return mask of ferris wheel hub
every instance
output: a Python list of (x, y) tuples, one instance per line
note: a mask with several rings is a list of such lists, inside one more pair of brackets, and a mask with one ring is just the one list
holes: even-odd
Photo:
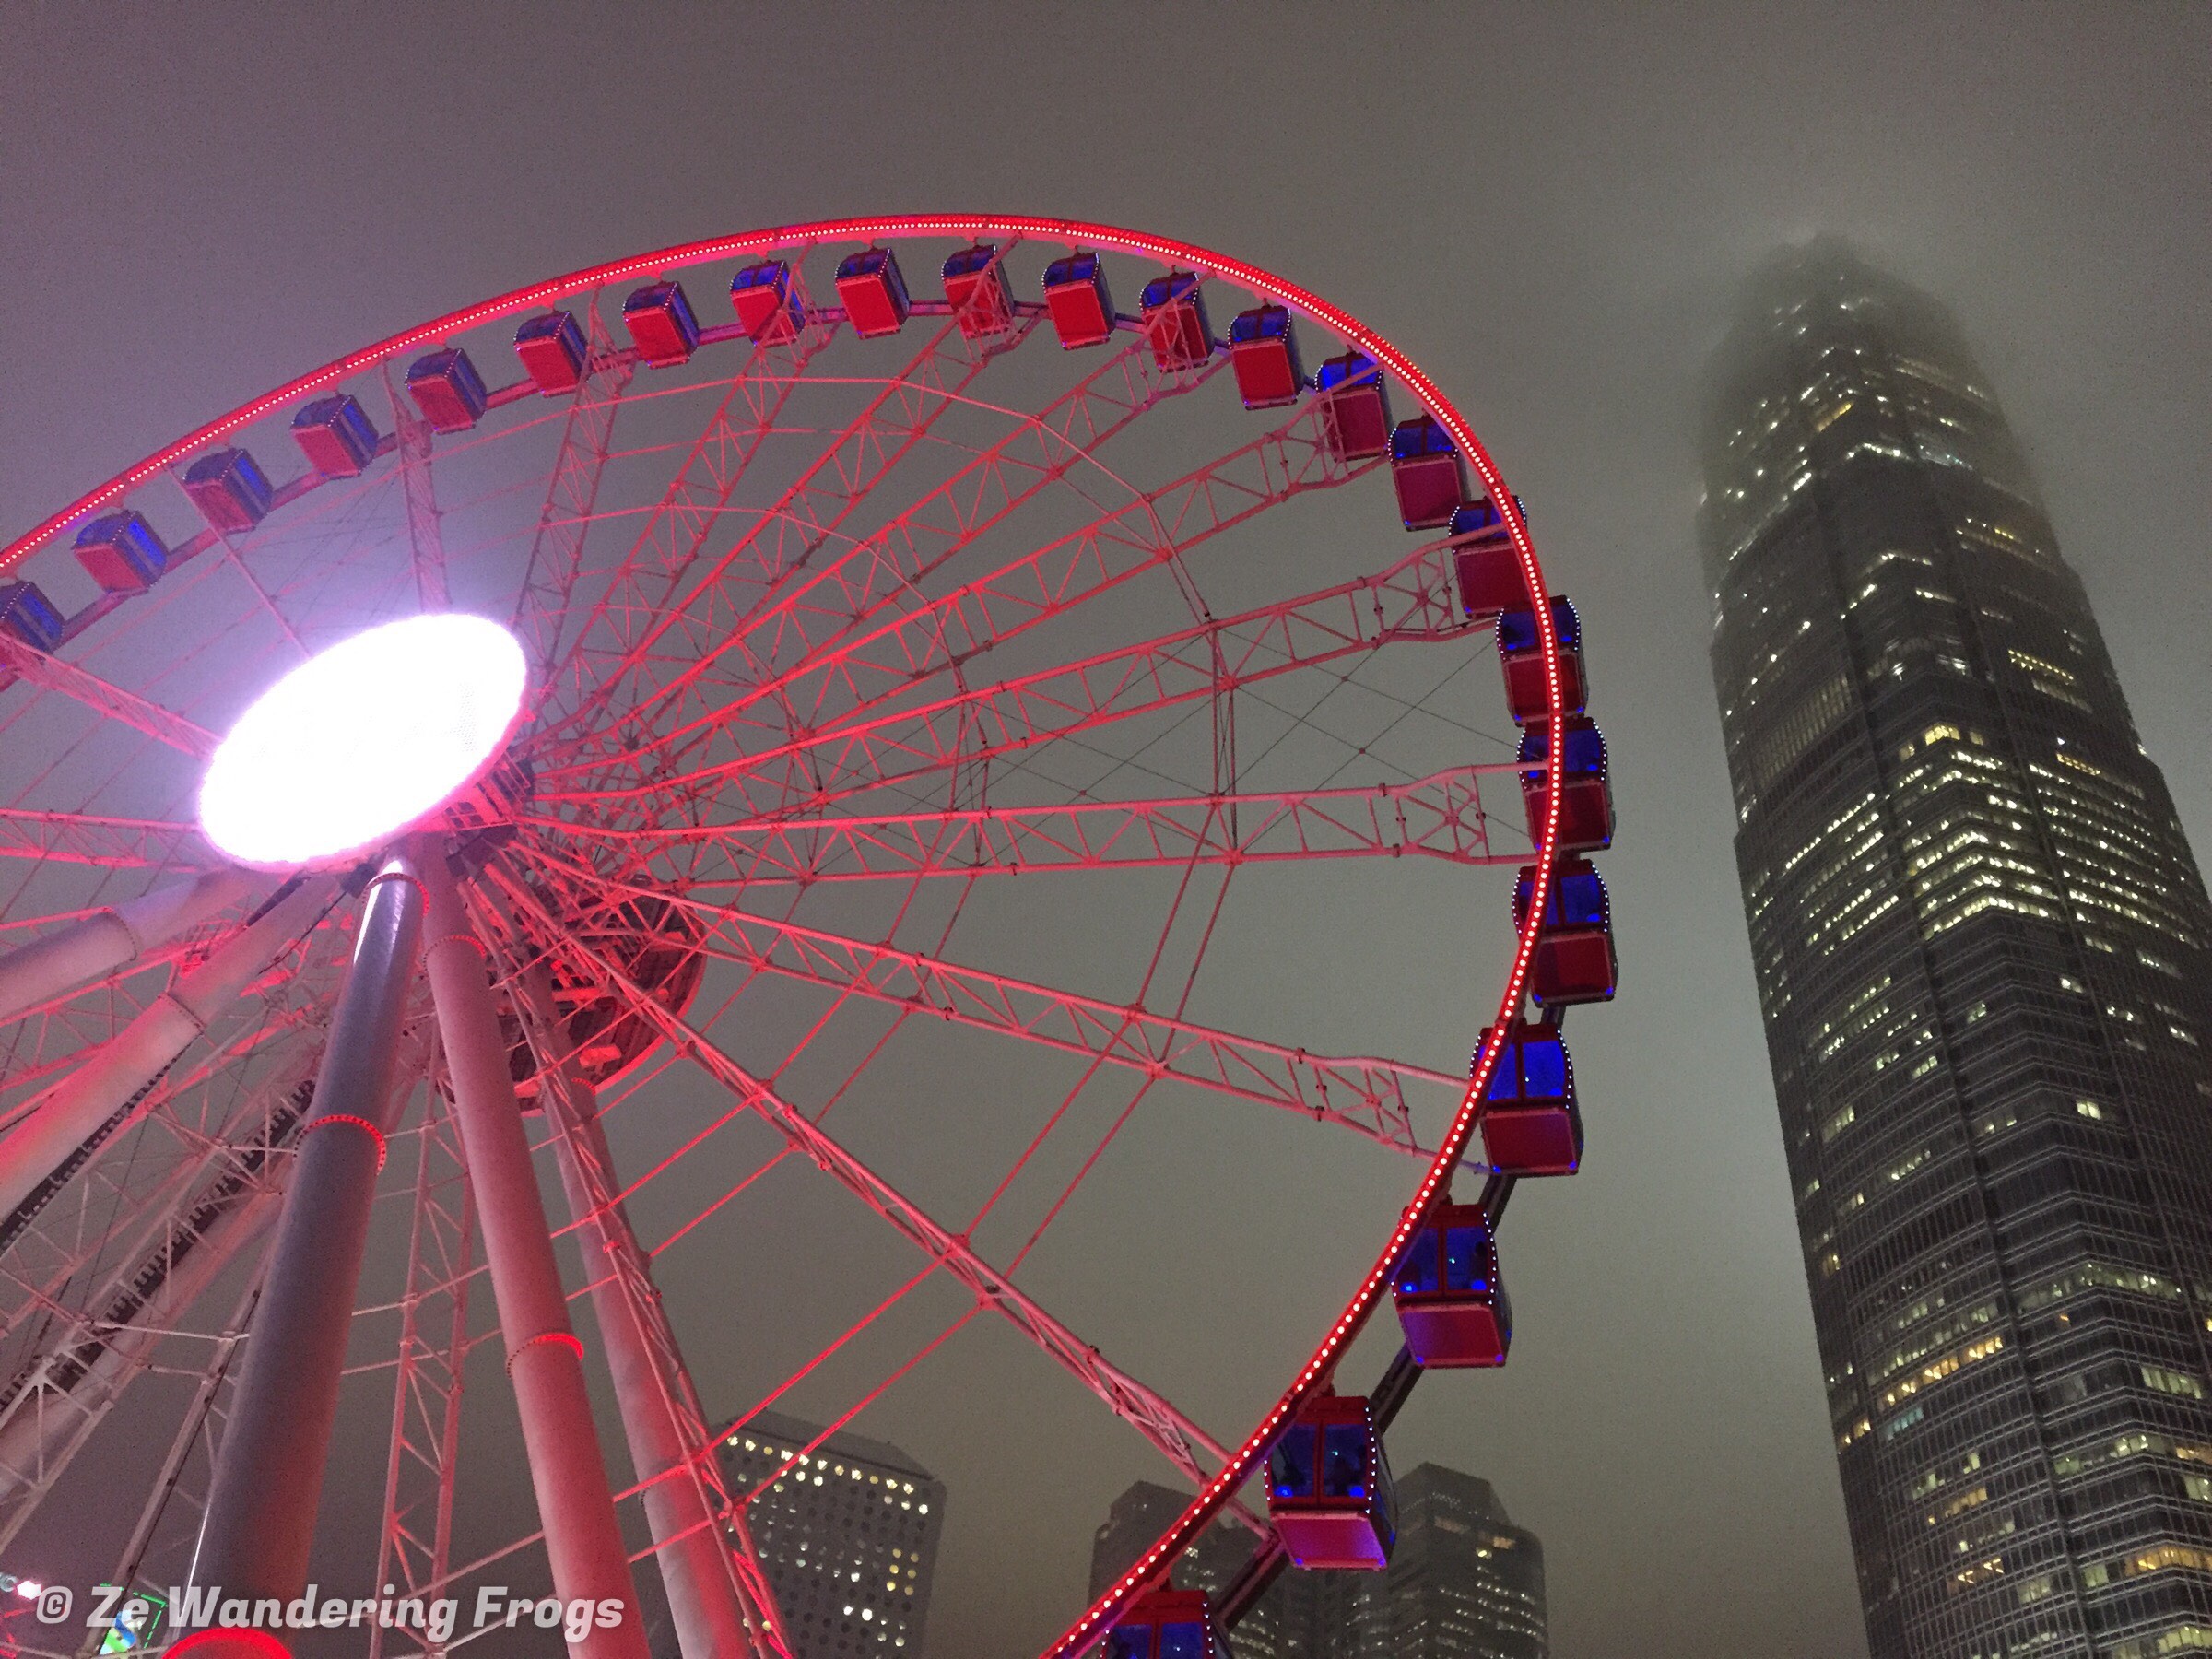
[(289, 870), (349, 861), (389, 843), (460, 798), (497, 764), (522, 716), (528, 676), (523, 648), (503, 627), (480, 617), (446, 612), (410, 617), (355, 634), (294, 667), (251, 705), (217, 748), (201, 786), (199, 821), (209, 841), (235, 862), (253, 867)]

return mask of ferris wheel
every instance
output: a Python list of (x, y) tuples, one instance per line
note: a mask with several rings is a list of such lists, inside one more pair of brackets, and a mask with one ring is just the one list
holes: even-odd
[[(686, 1659), (805, 1652), (773, 1591), (654, 1277), (782, 1159), (811, 1161), (824, 1205), (864, 1206), (970, 1297), (968, 1312), (840, 1404), (848, 1422), (974, 1319), (1004, 1321), (1145, 1440), (1197, 1496), (1048, 1653), (1208, 1659), (1283, 1566), (1380, 1567), (1393, 1533), (1384, 1430), (1425, 1371), (1502, 1364), (1512, 1331), (1494, 1240), (1517, 1179), (1573, 1172), (1583, 1147), (1562, 1013), (1614, 994), (1611, 920), (1590, 853), (1610, 844), (1612, 805), (1571, 606), (1548, 593), (1517, 502), (1459, 412), (1403, 353), (1345, 312), (1256, 267), (1164, 239), (1064, 220), (949, 216), (817, 222), (670, 249), (576, 273), (436, 320), (276, 389), (153, 454), (0, 551), (0, 1549), (73, 1487), (79, 1453), (118, 1410), (163, 1452), (112, 1546), (115, 1584), (220, 1583), (251, 1600), (300, 1595), (341, 1386), (382, 1399), (343, 1434), (378, 1441), (376, 1520), (344, 1543), (389, 1597), (461, 1599), (537, 1550), (560, 1600), (622, 1609), (563, 1633), (575, 1653), (643, 1659), (636, 1576), (658, 1573)], [(1210, 1430), (1024, 1287), (1021, 1270), (1150, 1096), (1262, 1107), (1252, 1133), (1338, 1136), (1342, 1158), (1403, 1161), (1405, 1207), (1371, 1218), (1372, 1261), (1260, 1420)], [(1514, 934), (1495, 975), (1379, 989), (1441, 1002), (1477, 1052), (1469, 1074), (1311, 1050), (1296, 1022), (1246, 1033), (1196, 1017), (1193, 988), (1227, 972), (1215, 925), (1246, 867), (1324, 885), (1358, 858), (1482, 866)], [(933, 1214), (896, 1167), (840, 1132), (843, 1102), (912, 1082), (923, 1041), (963, 1043), (1041, 1093), (1036, 1129), (961, 1149), (992, 1178), (982, 1209)], [(464, 1394), (512, 1389), (538, 1512), (488, 1549), (454, 1547), (472, 1473)], [(228, 819), (217, 777), (271, 692), (321, 674), (325, 700)], [(720, 1105), (652, 1167), (620, 1167), (607, 1135), (680, 1081)], [(1135, 983), (1101, 992), (1061, 924), (1075, 892), (1148, 943)], [(1175, 1591), (1166, 1569), (1225, 1513), (1259, 1538), (1227, 1594)], [(405, 802), (373, 765), (407, 766), (460, 708), (477, 747)], [(1338, 1375), (1349, 1347), (1387, 1296), (1406, 1342), (1378, 1380)], [(450, 1653), (480, 1631), (371, 1623), (370, 1653)], [(181, 1641), (206, 1656), (289, 1653), (283, 1632), (207, 1628)], [(510, 644), (512, 684), (474, 674), (466, 618)], [(707, 1194), (652, 1238), (629, 1220), (644, 1195)], [(1019, 1202), (1027, 1241), (987, 1255), (978, 1225)], [(364, 830), (322, 822), (367, 777)], [(734, 1148), (739, 1123), (773, 1131), (768, 1160)], [(614, 1420), (594, 1422), (585, 1379), (611, 1378)], [(544, 1159), (569, 1207), (548, 1216), (533, 1171)], [(824, 1336), (801, 1376), (884, 1312)], [(641, 1514), (652, 1546), (629, 1560), (618, 1525)], [(1139, 1188), (1113, 1200), (1129, 1227), (1149, 1226)], [(591, 1308), (595, 1352), (571, 1332), (571, 1305)], [(1103, 1122), (1073, 1108), (1119, 1081)]]

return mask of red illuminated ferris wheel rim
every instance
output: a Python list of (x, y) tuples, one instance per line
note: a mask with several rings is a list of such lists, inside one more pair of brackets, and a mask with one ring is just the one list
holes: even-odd
[[(702, 264), (842, 241), (903, 238), (1032, 238), (1156, 259), (1236, 285), (1314, 320), (1396, 376), (1445, 430), (1480, 478), (1512, 544), (1529, 594), (1545, 667), (1547, 719), (1556, 725), (1564, 712), (1555, 627), (1541, 568), (1516, 500), (1467, 420), (1420, 367), (1382, 335), (1329, 301), (1262, 268), (1181, 241), (1086, 221), (1009, 215), (900, 215), (828, 219), (771, 228), (676, 246), (579, 270), (453, 312), (338, 359), (257, 397), (149, 455), (0, 549), (0, 573), (6, 573), (55, 537), (196, 452), (291, 404), (410, 352), (442, 344), (467, 330), (618, 282)], [(1443, 1193), (1472, 1140), (1500, 1044), (1486, 1044), (1451, 1124), (1372, 1266), (1290, 1386), (1169, 1531), (1047, 1650), (1047, 1659), (1064, 1659), (1096, 1643), (1134, 1597), (1158, 1578), (1249, 1478), (1278, 1431), (1303, 1403), (1329, 1384), (1336, 1364), (1374, 1310), (1412, 1233)], [(1534, 888), (1493, 1024), (1501, 1027), (1520, 1011), (1552, 882), (1560, 827), (1561, 792), (1550, 789), (1535, 857)]]

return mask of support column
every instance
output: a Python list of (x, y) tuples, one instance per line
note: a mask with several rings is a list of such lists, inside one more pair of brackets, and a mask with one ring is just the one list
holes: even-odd
[(555, 1594), (563, 1601), (617, 1602), (625, 1610), (621, 1622), (568, 1645), (575, 1659), (646, 1659), (647, 1648), (633, 1580), (617, 1520), (582, 1367), (582, 1344), (573, 1334), (484, 959), (441, 849), (425, 844), (419, 868), (428, 900), (426, 962), (454, 1094), (455, 1109), (546, 1541)]
[(0, 956), (0, 1019), (9, 1018), (29, 1005), (53, 997), (135, 960), (145, 951), (244, 899), (258, 879), (244, 871), (225, 868), (110, 906)]
[[(409, 860), (394, 853), (369, 886), (350, 970), (335, 1012), (312, 1107), (300, 1134), (243, 1366), (210, 1486), (192, 1581), (225, 1599), (294, 1601), (302, 1595), (376, 1182), (394, 1111), (397, 1039), (418, 956), (423, 908), (420, 884)], [(199, 1630), (171, 1648), (197, 1659), (265, 1659), (289, 1649), (265, 1630)]]
[[(648, 1265), (615, 1194), (612, 1165), (592, 1088), (560, 1046), (561, 1024), (545, 970), (526, 969), (516, 989), (532, 1031), (541, 1072), (541, 1099), (548, 1114), (559, 1114), (559, 1163), (592, 1292), (594, 1313), (608, 1358), (635, 1477), (646, 1485), (643, 1501), (683, 1659), (740, 1659), (783, 1651), (764, 1583), (755, 1610), (767, 1628), (765, 1643), (753, 1631), (737, 1578), (735, 1559), (689, 1465), (694, 1454), (712, 1455), (702, 1420), (697, 1447), (688, 1445), (677, 1417), (679, 1389), (693, 1408), (688, 1377), (665, 1375), (656, 1359), (651, 1312), (635, 1305), (632, 1295), (656, 1299)], [(596, 1182), (582, 1165), (595, 1165)]]
[[(10, 1215), (120, 1110), (143, 1094), (268, 963), (296, 940), (332, 895), (327, 879), (310, 877), (268, 906), (256, 919), (221, 943), (199, 967), (174, 979), (171, 987), (105, 1043), (87, 1054), (71, 1074), (38, 1098), (22, 1122), (0, 1139), (0, 1219)], [(128, 1126), (127, 1119), (110, 1133)]]

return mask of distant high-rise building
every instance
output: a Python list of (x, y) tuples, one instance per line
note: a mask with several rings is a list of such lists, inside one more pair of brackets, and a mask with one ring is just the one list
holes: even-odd
[(1943, 308), (1829, 241), (1784, 253), (1757, 278), (1716, 365), (1703, 429), (1703, 563), (1716, 614), (1712, 653), (1738, 818), (1737, 861), (1870, 1642), (1877, 1659), (2044, 1654), (2150, 1659), (2212, 1647), (2212, 911), (2160, 773), (2141, 748), (2105, 645), (1989, 384)]
[[(1399, 1480), (1399, 1531), (1390, 1567), (1381, 1573), (1287, 1571), (1237, 1626), (1231, 1637), (1237, 1659), (1546, 1659), (1547, 1649), (1541, 1544), (1534, 1535), (1512, 1525), (1488, 1481), (1425, 1463)], [(1090, 1594), (1097, 1595), (1154, 1541), (1188, 1502), (1187, 1494), (1141, 1481), (1118, 1498), (1094, 1540)], [(1220, 1594), (1256, 1547), (1253, 1535), (1227, 1522), (1216, 1522), (1171, 1573), (1175, 1586)]]
[(806, 1457), (752, 1500), (747, 1512), (756, 1548), (778, 1601), (794, 1659), (864, 1659), (920, 1651), (946, 1501), (945, 1485), (894, 1445), (840, 1431), (806, 1453), (820, 1428), (764, 1410), (720, 1438), (720, 1457), (732, 1496), (750, 1491), (796, 1456)]

